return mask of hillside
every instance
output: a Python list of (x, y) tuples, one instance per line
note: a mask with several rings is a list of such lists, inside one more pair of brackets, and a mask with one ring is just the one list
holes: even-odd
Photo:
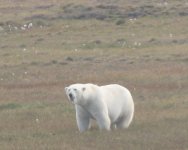
[[(0, 47), (3, 49), (14, 48), (14, 49), (39, 47), (40, 48), (63, 49), (76, 49), (113, 48), (111, 47), (120, 48), (124, 47), (127, 48), (134, 48), (155, 46), (168, 45), (178, 45), (187, 44), (188, 31), (187, 26), (188, 6), (187, 2), (174, 0), (170, 2), (146, 1), (119, 1), (115, 2), (111, 1), (77, 1), (62, 2), (57, 0), (52, 2), (28, 1), (25, 2), (17, 0), (15, 1), (1, 1), (0, 12), (0, 27), (1, 41)], [(33, 26), (28, 29), (28, 24)]]

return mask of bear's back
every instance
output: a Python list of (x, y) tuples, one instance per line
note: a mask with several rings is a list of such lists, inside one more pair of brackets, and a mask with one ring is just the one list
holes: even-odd
[(108, 85), (102, 86), (100, 87), (102, 96), (102, 100), (106, 103), (107, 107), (108, 107), (109, 115), (112, 121), (117, 119), (117, 117), (121, 115), (123, 113), (129, 109), (135, 109), (131, 106), (134, 106), (132, 97), (129, 91), (129, 90), (122, 86), (117, 84), (110, 84), (112, 85)]

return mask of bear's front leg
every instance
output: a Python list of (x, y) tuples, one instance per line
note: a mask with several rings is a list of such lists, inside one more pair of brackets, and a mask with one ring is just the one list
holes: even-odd
[(89, 129), (90, 127), (90, 118), (87, 111), (82, 108), (81, 106), (77, 105), (75, 106), (76, 110), (76, 115), (77, 125), (79, 129), (80, 132), (83, 132)]
[(101, 112), (97, 113), (97, 115), (95, 117), (98, 125), (101, 131), (103, 129), (109, 130), (111, 129), (110, 126), (111, 126), (111, 122), (109, 118), (108, 113), (104, 111), (105, 112)]

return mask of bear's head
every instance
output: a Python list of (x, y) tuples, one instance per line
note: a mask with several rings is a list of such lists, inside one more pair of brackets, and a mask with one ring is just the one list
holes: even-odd
[(83, 101), (84, 103), (84, 98), (83, 98), (85, 90), (86, 90), (86, 87), (84, 85), (80, 84), (73, 84), (68, 87), (65, 87), (65, 91), (67, 96), (70, 101), (74, 104), (82, 105)]

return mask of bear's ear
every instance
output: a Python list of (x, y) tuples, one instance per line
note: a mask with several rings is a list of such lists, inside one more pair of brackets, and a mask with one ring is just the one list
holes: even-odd
[(65, 87), (65, 91), (69, 90), (68, 89), (68, 87)]
[(83, 93), (86, 89), (84, 86), (82, 89)]

